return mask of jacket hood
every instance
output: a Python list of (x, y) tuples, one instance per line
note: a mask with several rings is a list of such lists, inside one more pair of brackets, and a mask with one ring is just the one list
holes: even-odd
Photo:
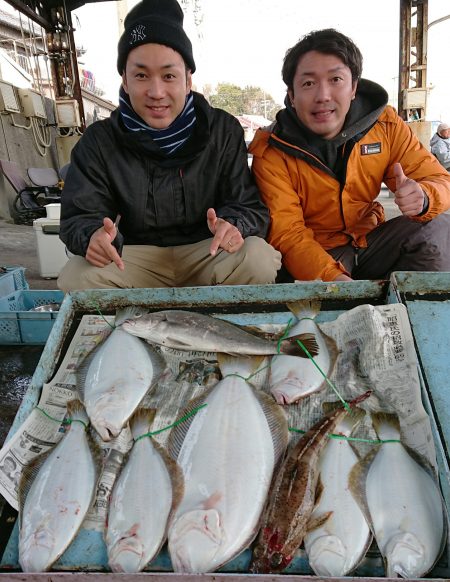
[(193, 94), (196, 117), (195, 125), (191, 135), (184, 145), (172, 156), (165, 155), (147, 132), (131, 132), (127, 130), (122, 122), (119, 109), (114, 110), (110, 117), (112, 127), (115, 135), (121, 146), (138, 153), (142, 155), (149, 155), (158, 160), (159, 165), (163, 167), (174, 167), (188, 162), (197, 157), (203, 150), (209, 141), (212, 118), (212, 108), (201, 94), (192, 91)]
[[(361, 79), (358, 84), (356, 95), (350, 106), (342, 130), (337, 136), (330, 140), (325, 139), (308, 129), (299, 119), (288, 98), (284, 99), (286, 107), (277, 114), (276, 123), (273, 129), (273, 134), (288, 144), (292, 144), (296, 148), (300, 148), (309, 152), (320, 160), (327, 166), (332, 168), (337, 156), (337, 149), (350, 140), (358, 141), (370, 128), (376, 121), (388, 103), (388, 93), (379, 85), (369, 80)], [(294, 156), (298, 155), (295, 149), (290, 154)], [(271, 140), (271, 144), (277, 147), (275, 140)], [(282, 148), (287, 152), (288, 146)]]
[(446, 138), (441, 137), (438, 133), (435, 133), (432, 137), (430, 141), (430, 146), (436, 145), (438, 142), (442, 141), (450, 144), (450, 138), (444, 139)]

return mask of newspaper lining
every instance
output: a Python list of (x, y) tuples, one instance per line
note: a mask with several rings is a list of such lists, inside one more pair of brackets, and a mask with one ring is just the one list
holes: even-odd
[[(382, 306), (363, 305), (346, 312), (333, 321), (320, 324), (320, 329), (337, 343), (339, 354), (331, 379), (342, 397), (349, 401), (369, 389), (374, 391), (369, 401), (360, 405), (367, 410), (384, 410), (397, 413), (401, 424), (403, 442), (427, 458), (432, 465), (436, 466), (434, 446), (429, 418), (422, 405), (416, 355), (406, 309), (402, 304)], [(95, 315), (84, 315), (58, 371), (50, 383), (44, 385), (38, 406), (57, 422), (35, 409), (0, 452), (0, 493), (14, 508), (18, 509), (18, 488), (22, 467), (38, 455), (50, 449), (61, 439), (66, 429), (61, 423), (65, 419), (67, 402), (78, 397), (75, 371), (86, 355), (101, 342), (110, 330), (114, 318)], [(158, 410), (151, 429), (155, 432), (168, 426), (180, 417), (188, 402), (209, 390), (220, 380), (220, 373), (216, 353), (187, 352), (168, 348), (157, 348), (166, 360), (167, 369), (154, 388), (150, 389), (141, 405)], [(104, 531), (110, 493), (133, 441), (128, 425), (115, 440), (105, 443), (96, 438), (101, 447), (104, 461), (94, 503), (83, 524), (83, 528)], [(328, 386), (287, 409), (289, 425), (305, 431), (323, 416), (322, 402), (338, 400)], [(250, 379), (255, 388), (269, 392), (269, 359), (265, 358), (258, 373)], [(355, 436), (370, 439), (376, 438), (370, 422), (369, 414)], [(166, 445), (170, 431), (166, 430), (153, 437), (162, 445)], [(285, 326), (261, 326), (260, 331), (282, 333)], [(357, 446), (361, 455), (367, 453), (372, 445), (363, 443)], [(292, 433), (291, 444), (300, 437)]]

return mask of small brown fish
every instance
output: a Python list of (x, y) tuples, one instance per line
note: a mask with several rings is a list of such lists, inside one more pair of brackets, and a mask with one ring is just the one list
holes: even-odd
[[(336, 427), (348, 413), (347, 408), (341, 407), (329, 413), (312, 427), (288, 452), (282, 464), (269, 494), (269, 501), (262, 521), (262, 525), (253, 554), (250, 570), (254, 573), (274, 573), (283, 571), (291, 562), (307, 531), (320, 526), (322, 522), (312, 523), (310, 519), (316, 501), (319, 477), (319, 456), (328, 441), (328, 435), (334, 432)], [(349, 403), (352, 408), (369, 396), (371, 392), (367, 392)], [(329, 514), (324, 514), (320, 520), (328, 520)]]

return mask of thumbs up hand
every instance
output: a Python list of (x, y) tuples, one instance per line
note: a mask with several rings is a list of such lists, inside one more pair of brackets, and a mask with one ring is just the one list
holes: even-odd
[(396, 182), (395, 198), (394, 200), (403, 215), (412, 217), (418, 215), (423, 211), (425, 199), (425, 194), (417, 182), (409, 178), (404, 174), (403, 169), (400, 163), (395, 163), (393, 167), (394, 171), (394, 175)]

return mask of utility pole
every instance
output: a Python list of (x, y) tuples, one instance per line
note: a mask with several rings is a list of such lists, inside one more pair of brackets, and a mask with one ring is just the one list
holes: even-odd
[(426, 112), (427, 88), (427, 48), (428, 16), (428, 0), (400, 0), (400, 27), (398, 112), (406, 121), (416, 121), (425, 120)]

